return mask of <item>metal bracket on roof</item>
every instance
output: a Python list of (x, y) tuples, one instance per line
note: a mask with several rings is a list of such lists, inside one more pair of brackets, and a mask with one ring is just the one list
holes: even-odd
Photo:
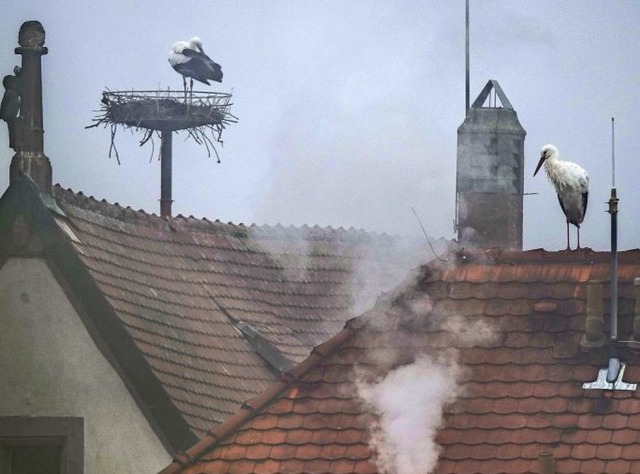
[(294, 362), (290, 360), (285, 356), (253, 326), (243, 321), (238, 321), (234, 323), (236, 328), (241, 332), (256, 351), (265, 361), (280, 373), (287, 371), (294, 366)]
[(592, 382), (583, 383), (583, 389), (590, 390), (606, 390), (629, 391), (635, 391), (637, 387), (637, 384), (624, 382), (623, 379), (626, 364), (618, 360), (617, 358), (614, 358), (609, 361), (609, 366), (600, 369), (596, 380)]

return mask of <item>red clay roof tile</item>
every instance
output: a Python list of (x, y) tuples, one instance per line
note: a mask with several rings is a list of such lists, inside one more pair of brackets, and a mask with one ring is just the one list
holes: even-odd
[(256, 462), (251, 472), (257, 474), (270, 474), (278, 471), (279, 467), (280, 467), (280, 463), (271, 459), (267, 459), (260, 462)]
[[(359, 474), (377, 474), (378, 470), (377, 466), (373, 463), (369, 461), (357, 461), (354, 468), (352, 473)], [(330, 471), (331, 473), (336, 472), (334, 471)]]
[(310, 443), (317, 444), (313, 442), (313, 436), (315, 432), (306, 429), (301, 427), (301, 428), (289, 431), (286, 438), (286, 442), (293, 445), (304, 445)]
[(598, 447), (591, 444), (580, 444), (573, 447), (571, 453), (571, 457), (578, 460), (587, 460), (595, 458)]
[(331, 461), (327, 459), (313, 459), (304, 463), (303, 468), (301, 472), (316, 473), (321, 473), (330, 472), (329, 470), (331, 463)]
[(368, 462), (355, 462), (351, 460), (347, 459), (342, 459), (340, 460), (332, 461), (329, 466), (329, 472), (334, 473), (345, 473), (343, 474), (352, 473), (370, 473), (371, 464)]
[(640, 454), (640, 448), (633, 445), (624, 446), (624, 447), (616, 445), (601, 445), (596, 448), (597, 450), (596, 456), (600, 459), (607, 460), (616, 460), (621, 457), (624, 459), (637, 459), (636, 455)]
[(612, 433), (611, 438), (611, 443), (619, 445), (631, 445), (637, 443), (640, 436), (640, 432), (639, 434), (638, 431), (630, 429), (625, 429), (621, 430), (616, 430)]

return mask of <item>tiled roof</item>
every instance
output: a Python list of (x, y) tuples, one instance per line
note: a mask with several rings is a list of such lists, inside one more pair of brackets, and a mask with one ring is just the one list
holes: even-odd
[[(383, 445), (391, 436), (381, 428), (385, 422), (365, 388), (382, 386), (382, 381), (427, 357), (432, 367), (446, 367), (410, 381), (423, 387), (405, 393), (399, 383), (391, 391), (404, 414), (420, 420), (422, 389), (440, 398), (444, 412), (441, 426), (433, 413), (436, 455), (433, 471), (415, 468), (388, 472), (481, 473), (541, 473), (539, 455), (547, 451), (554, 455), (557, 473), (640, 473), (640, 395), (636, 392), (582, 389), (582, 383), (594, 381), (608, 354), (607, 348), (586, 352), (578, 344), (583, 333), (587, 280), (608, 280), (610, 254), (582, 251), (550, 253), (539, 250), (525, 252), (490, 252), (452, 256), (452, 261), (424, 266), (398, 292), (366, 314), (347, 323), (342, 332), (321, 346), (305, 361), (291, 370), (288, 379), (272, 386), (260, 396), (248, 401), (243, 409), (174, 461), (163, 473), (264, 472), (384, 472), (375, 463), (391, 459)], [(631, 335), (635, 299), (633, 279), (640, 274), (640, 250), (619, 253), (619, 335), (624, 341)], [(640, 358), (622, 343), (619, 355), (627, 362), (625, 382), (640, 383)], [(604, 311), (608, 314), (609, 292), (606, 284)], [(430, 449), (422, 443), (418, 459)], [(404, 439), (405, 446), (412, 443), (412, 436)]]
[(169, 220), (98, 200), (55, 186), (54, 199), (63, 213), (53, 216), (108, 303), (193, 433), (199, 437), (212, 427), (237, 411), (243, 401), (263, 391), (283, 370), (306, 358), (313, 347), (338, 332), (362, 305), (404, 278), (410, 269), (427, 258), (393, 250), (400, 239), (351, 229), (262, 227), (227, 224), (180, 216)]

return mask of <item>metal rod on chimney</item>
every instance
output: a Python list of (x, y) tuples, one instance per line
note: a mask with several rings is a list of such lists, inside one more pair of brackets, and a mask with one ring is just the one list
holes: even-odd
[(466, 81), (465, 86), (466, 100), (465, 117), (467, 116), (470, 106), (470, 45), (469, 22), (469, 0), (466, 0), (465, 7), (465, 39), (466, 43), (465, 56), (465, 61)]
[(172, 213), (172, 144), (172, 136), (173, 132), (170, 130), (161, 130), (161, 188), (160, 211), (161, 217), (171, 217)]

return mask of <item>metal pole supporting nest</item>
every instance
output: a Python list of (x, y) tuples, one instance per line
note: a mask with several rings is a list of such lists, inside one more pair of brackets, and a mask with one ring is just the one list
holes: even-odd
[(173, 131), (167, 129), (161, 131), (161, 187), (160, 210), (161, 217), (171, 217), (172, 213), (171, 209), (173, 200), (172, 199), (172, 139)]

